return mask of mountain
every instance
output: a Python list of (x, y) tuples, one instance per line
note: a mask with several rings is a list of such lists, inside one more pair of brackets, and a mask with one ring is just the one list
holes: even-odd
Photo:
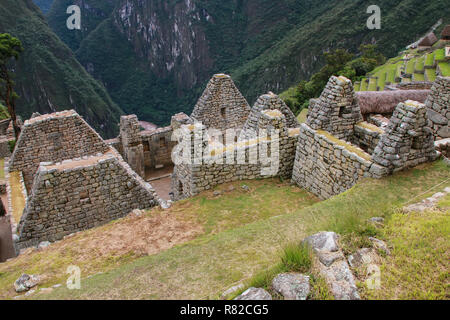
[(33, 0), (33, 1), (41, 10), (45, 15), (48, 11), (49, 11), (52, 4), (54, 0)]
[[(388, 57), (394, 56), (403, 48), (425, 32), (440, 18), (448, 19), (450, 10), (444, 0), (423, 1), (419, 0), (381, 0), (376, 3), (381, 7), (382, 25), (381, 30), (369, 30), (365, 24), (369, 16), (366, 12), (372, 2), (367, 0), (318, 1), (312, 0), (232, 0), (228, 1), (208, 0), (56, 0), (48, 16), (50, 26), (76, 53), (76, 57), (87, 70), (106, 87), (112, 98), (127, 113), (136, 113), (140, 118), (160, 125), (168, 123), (172, 114), (179, 111), (190, 112), (212, 73), (225, 72), (230, 74), (251, 104), (261, 94), (269, 90), (280, 92), (303, 79), (307, 79), (323, 65), (322, 52), (339, 47), (355, 52), (361, 43), (377, 43), (381, 52)], [(82, 30), (73, 33), (65, 27), (65, 8), (70, 3), (78, 4), (82, 9)]]
[(16, 103), (17, 112), (26, 119), (34, 112), (46, 113), (66, 109), (75, 109), (97, 130), (105, 137), (115, 136), (118, 132), (118, 124), (122, 111), (111, 99), (108, 93), (102, 85), (88, 74), (76, 59), (73, 53), (54, 33), (48, 26), (38, 7), (30, 0), (1, 0), (0, 5), (0, 33), (8, 33), (20, 39), (24, 47), (24, 51), (16, 65), (16, 90), (20, 96)]

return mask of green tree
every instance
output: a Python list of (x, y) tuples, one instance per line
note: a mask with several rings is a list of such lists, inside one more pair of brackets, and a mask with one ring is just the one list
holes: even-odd
[(16, 139), (17, 140), (20, 133), (20, 129), (18, 125), (15, 110), (15, 100), (19, 97), (14, 90), (14, 82), (12, 79), (12, 73), (10, 72), (11, 64), (11, 60), (18, 60), (20, 53), (24, 51), (20, 40), (6, 33), (4, 34), (0, 34), (0, 99), (2, 99), (11, 117), (12, 122)]

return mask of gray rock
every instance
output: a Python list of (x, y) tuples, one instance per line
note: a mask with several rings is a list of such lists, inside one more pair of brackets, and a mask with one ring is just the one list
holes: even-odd
[(265, 290), (264, 289), (251, 287), (239, 296), (234, 299), (235, 300), (272, 300), (272, 298), (270, 294)]
[(372, 217), (374, 218), (370, 218), (369, 221), (373, 223), (380, 223), (378, 224), (384, 223), (384, 218), (380, 217)]
[(315, 250), (324, 251), (335, 252), (339, 250), (338, 241), (338, 236), (336, 233), (332, 232), (322, 232), (315, 234), (304, 239), (304, 242), (308, 244), (311, 248)]
[(44, 249), (51, 245), (52, 244), (48, 241), (43, 241), (39, 243), (38, 248), (39, 249)]
[(272, 285), (273, 289), (284, 297), (285, 300), (306, 300), (310, 292), (310, 288), (309, 277), (301, 274), (290, 273), (292, 274), (280, 274), (273, 279)]
[(353, 275), (346, 260), (339, 260), (334, 263), (329, 267), (322, 266), (320, 272), (325, 279), (329, 286), (331, 292), (336, 300), (359, 300), (360, 298), (355, 282), (355, 280)]
[(357, 268), (371, 264), (378, 264), (379, 260), (379, 257), (374, 249), (368, 248), (364, 248), (357, 251), (352, 255), (351, 254), (348, 258), (349, 265), (353, 268)]
[(230, 288), (224, 292), (223, 293), (221, 296), (222, 299), (225, 299), (230, 295), (235, 292), (244, 288), (244, 286), (241, 282), (241, 284), (239, 284)]
[(325, 252), (317, 251), (316, 253), (318, 257), (320, 262), (327, 267), (331, 266), (334, 262), (339, 260), (346, 259), (341, 251), (335, 252)]
[(216, 198), (217, 197), (221, 195), (221, 192), (219, 191), (214, 191), (213, 194)]
[(15, 291), (19, 293), (27, 291), (39, 284), (40, 280), (38, 276), (25, 274), (23, 274), (15, 281), (14, 285)]
[(242, 188), (243, 190), (248, 191), (251, 189), (246, 185), (243, 185)]
[(369, 240), (372, 241), (373, 244), (375, 248), (382, 251), (386, 254), (389, 255), (391, 254), (390, 250), (385, 242), (376, 238), (372, 237), (369, 237)]
[(428, 118), (436, 124), (443, 125), (447, 125), (448, 123), (448, 119), (437, 112), (431, 109), (429, 109), (428, 108), (427, 113)]

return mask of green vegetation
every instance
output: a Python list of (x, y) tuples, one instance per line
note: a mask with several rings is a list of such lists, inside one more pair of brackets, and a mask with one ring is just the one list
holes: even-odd
[(4, 165), (4, 159), (2, 158), (0, 158), (0, 179), (4, 179), (5, 178)]
[[(323, 90), (329, 79), (333, 75), (342, 75), (354, 81), (361, 79), (363, 75), (372, 70), (377, 66), (385, 62), (384, 56), (377, 52), (375, 45), (360, 45), (361, 57), (354, 59), (354, 55), (347, 50), (339, 49), (329, 53), (324, 53), (326, 64), (320, 71), (312, 76), (310, 81), (303, 81), (295, 88), (291, 88), (286, 92), (281, 94), (281, 97), (289, 97), (284, 100), (291, 110), (297, 114), (303, 109), (308, 107), (310, 99), (318, 97)], [(370, 79), (369, 86), (372, 90), (376, 90), (377, 83), (376, 79)], [(365, 79), (363, 79), (362, 87), (365, 87), (366, 83), (364, 83)]]
[[(446, 19), (440, 8), (445, 7), (445, 0), (434, 0), (430, 2), (414, 0), (404, 0), (399, 3), (383, 0), (379, 4), (387, 14), (383, 18), (383, 29), (369, 31), (366, 26), (366, 11), (371, 1), (343, 1), (283, 0), (279, 1), (261, 0), (235, 1), (197, 0), (194, 14), (201, 18), (187, 21), (181, 17), (179, 27), (192, 22), (196, 34), (194, 47), (202, 51), (194, 62), (187, 63), (185, 57), (191, 54), (183, 46), (173, 68), (169, 71), (166, 62), (172, 58), (172, 48), (178, 48), (177, 43), (192, 40), (187, 32), (174, 33), (162, 44), (160, 37), (141, 30), (133, 17), (129, 26), (119, 20), (117, 1), (93, 0), (84, 0), (85, 5), (91, 9), (83, 10), (82, 20), (86, 22), (82, 31), (71, 32), (65, 27), (64, 9), (70, 0), (56, 0), (48, 17), (49, 23), (62, 40), (74, 50), (79, 61), (88, 69), (91, 74), (105, 85), (113, 100), (127, 113), (135, 113), (142, 119), (161, 125), (169, 123), (171, 115), (176, 112), (190, 112), (212, 74), (216, 72), (224, 72), (230, 74), (251, 105), (265, 90), (280, 91), (309, 78), (325, 64), (324, 50), (331, 52), (338, 48), (346, 48), (352, 53), (357, 53), (360, 44), (376, 42), (381, 53), (386, 56), (393, 56), (404, 46), (412, 42), (415, 36), (426, 31), (441, 16)], [(169, 30), (173, 25), (168, 17), (175, 15), (173, 7), (182, 8), (182, 2), (155, 0), (148, 6), (141, 6), (137, 0), (130, 0), (129, 4), (135, 11), (132, 16), (151, 20), (158, 30)], [(361, 61), (357, 61), (354, 69), (367, 66)], [(414, 24), (410, 24), (410, 16), (414, 16)], [(207, 42), (200, 41), (204, 33)], [(205, 12), (213, 19), (208, 22)]]
[[(413, 200), (417, 202), (437, 191), (430, 188), (450, 178), (450, 170), (442, 160), (402, 172), (381, 180), (365, 180), (343, 194), (307, 207), (295, 209), (297, 202), (292, 203), (292, 212), (257, 221), (245, 225), (200, 236), (196, 239), (161, 252), (139, 258), (132, 250), (114, 254), (114, 247), (105, 236), (115, 228), (121, 228), (127, 220), (120, 220), (106, 226), (86, 231), (51, 246), (46, 251), (37, 251), (0, 265), (0, 291), (3, 298), (14, 296), (11, 283), (23, 272), (49, 275), (42, 287), (65, 281), (66, 277), (65, 271), (69, 264), (78, 264), (82, 270), (82, 290), (70, 290), (59, 288), (48, 294), (42, 294), (30, 297), (46, 299), (90, 298), (179, 299), (195, 299), (216, 298), (229, 287), (271, 269), (280, 263), (280, 252), (291, 243), (300, 243), (306, 236), (316, 232), (326, 230), (338, 232), (344, 238), (349, 237), (355, 241), (345, 241), (347, 252), (363, 244), (363, 238), (376, 233), (367, 223), (368, 217), (381, 216), (387, 219), (406, 203)], [(202, 194), (198, 197), (176, 204), (167, 212), (163, 212), (166, 218), (175, 215), (181, 219), (185, 212), (196, 212)], [(145, 220), (159, 213), (155, 208), (144, 217), (136, 219), (136, 228), (143, 229), (146, 225)], [(315, 295), (325, 296), (321, 279), (314, 279)], [(257, 196), (259, 190), (250, 183), (260, 183), (265, 181), (245, 182), (251, 189), (251, 193), (244, 193), (244, 197)], [(101, 240), (94, 248), (86, 249), (86, 245), (96, 237)], [(218, 199), (206, 195), (205, 204)], [(274, 180), (273, 190), (280, 189)], [(216, 210), (220, 210), (220, 203), (216, 203)], [(97, 259), (92, 259), (92, 254), (96, 256), (101, 252)], [(98, 272), (104, 273), (90, 277)], [(192, 207), (186, 206), (191, 201)]]
[(20, 133), (20, 129), (17, 123), (16, 112), (16, 100), (18, 96), (15, 90), (15, 83), (13, 80), (13, 73), (11, 69), (15, 68), (14, 61), (16, 63), (24, 49), (20, 40), (7, 33), (0, 34), (0, 98), (4, 103), (11, 118), (16, 139), (17, 139)]
[(389, 243), (393, 248), (391, 256), (386, 256), (381, 267), (381, 290), (365, 290), (363, 297), (367, 299), (378, 299), (389, 300), (394, 299), (409, 300), (448, 299), (449, 263), (448, 259), (450, 250), (450, 220), (448, 206), (446, 211), (433, 210), (422, 213), (395, 213), (389, 219), (386, 226), (380, 231), (381, 237)]
[(0, 103), (0, 120), (4, 120), (10, 118), (10, 116), (7, 109), (4, 105)]
[(118, 130), (117, 123), (122, 112), (112, 101), (104, 87), (90, 76), (75, 58), (70, 49), (60, 41), (56, 35), (51, 31), (42, 15), (37, 7), (33, 5), (28, 5), (28, 1), (22, 0), (5, 0), (0, 3), (0, 28), (1, 32), (7, 32), (21, 41), (24, 48), (24, 52), (17, 63), (15, 71), (15, 79), (17, 92), (20, 97), (16, 102), (17, 113), (26, 119), (35, 111), (47, 112), (55, 108), (59, 110), (70, 109), (75, 109), (97, 130), (105, 137), (117, 136)]

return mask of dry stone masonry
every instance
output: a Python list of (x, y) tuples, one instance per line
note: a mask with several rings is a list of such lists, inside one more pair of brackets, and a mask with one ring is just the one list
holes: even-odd
[(41, 163), (35, 178), (30, 199), (24, 211), (19, 227), (19, 241), (17, 245), (18, 249), (38, 244), (43, 241), (55, 241), (61, 239), (66, 235), (82, 230), (95, 227), (124, 216), (136, 209), (148, 209), (159, 204), (155, 192), (150, 185), (144, 182), (116, 153), (112, 151), (108, 153), (79, 159), (67, 160), (60, 163)]
[(390, 172), (401, 170), (405, 168), (416, 166), (422, 163), (435, 160), (438, 155), (435, 149), (433, 135), (431, 130), (427, 125), (426, 109), (424, 104), (412, 101), (407, 101), (403, 103), (400, 103), (394, 112), (386, 131), (375, 150), (373, 156), (374, 161), (384, 167), (388, 168)]
[(449, 130), (450, 112), (449, 108), (450, 102), (450, 77), (444, 77), (438, 76), (431, 90), (431, 93), (428, 97), (426, 103), (428, 119), (428, 125), (432, 130), (434, 134), (436, 140), (450, 138), (450, 128)]
[(242, 129), (250, 112), (250, 107), (245, 99), (237, 88), (229, 75), (221, 74), (216, 74), (209, 82), (203, 94), (197, 103), (191, 115), (192, 120), (200, 122), (208, 128), (213, 128), (219, 130), (225, 130), (231, 128), (238, 128)]
[(108, 152), (109, 148), (97, 132), (90, 127), (74, 110), (69, 110), (40, 116), (30, 119), (25, 122), (21, 133), (10, 161), (9, 172), (18, 171), (22, 172), (27, 190), (31, 189), (34, 175), (39, 166), (40, 162), (46, 162), (61, 161), (74, 158)]

